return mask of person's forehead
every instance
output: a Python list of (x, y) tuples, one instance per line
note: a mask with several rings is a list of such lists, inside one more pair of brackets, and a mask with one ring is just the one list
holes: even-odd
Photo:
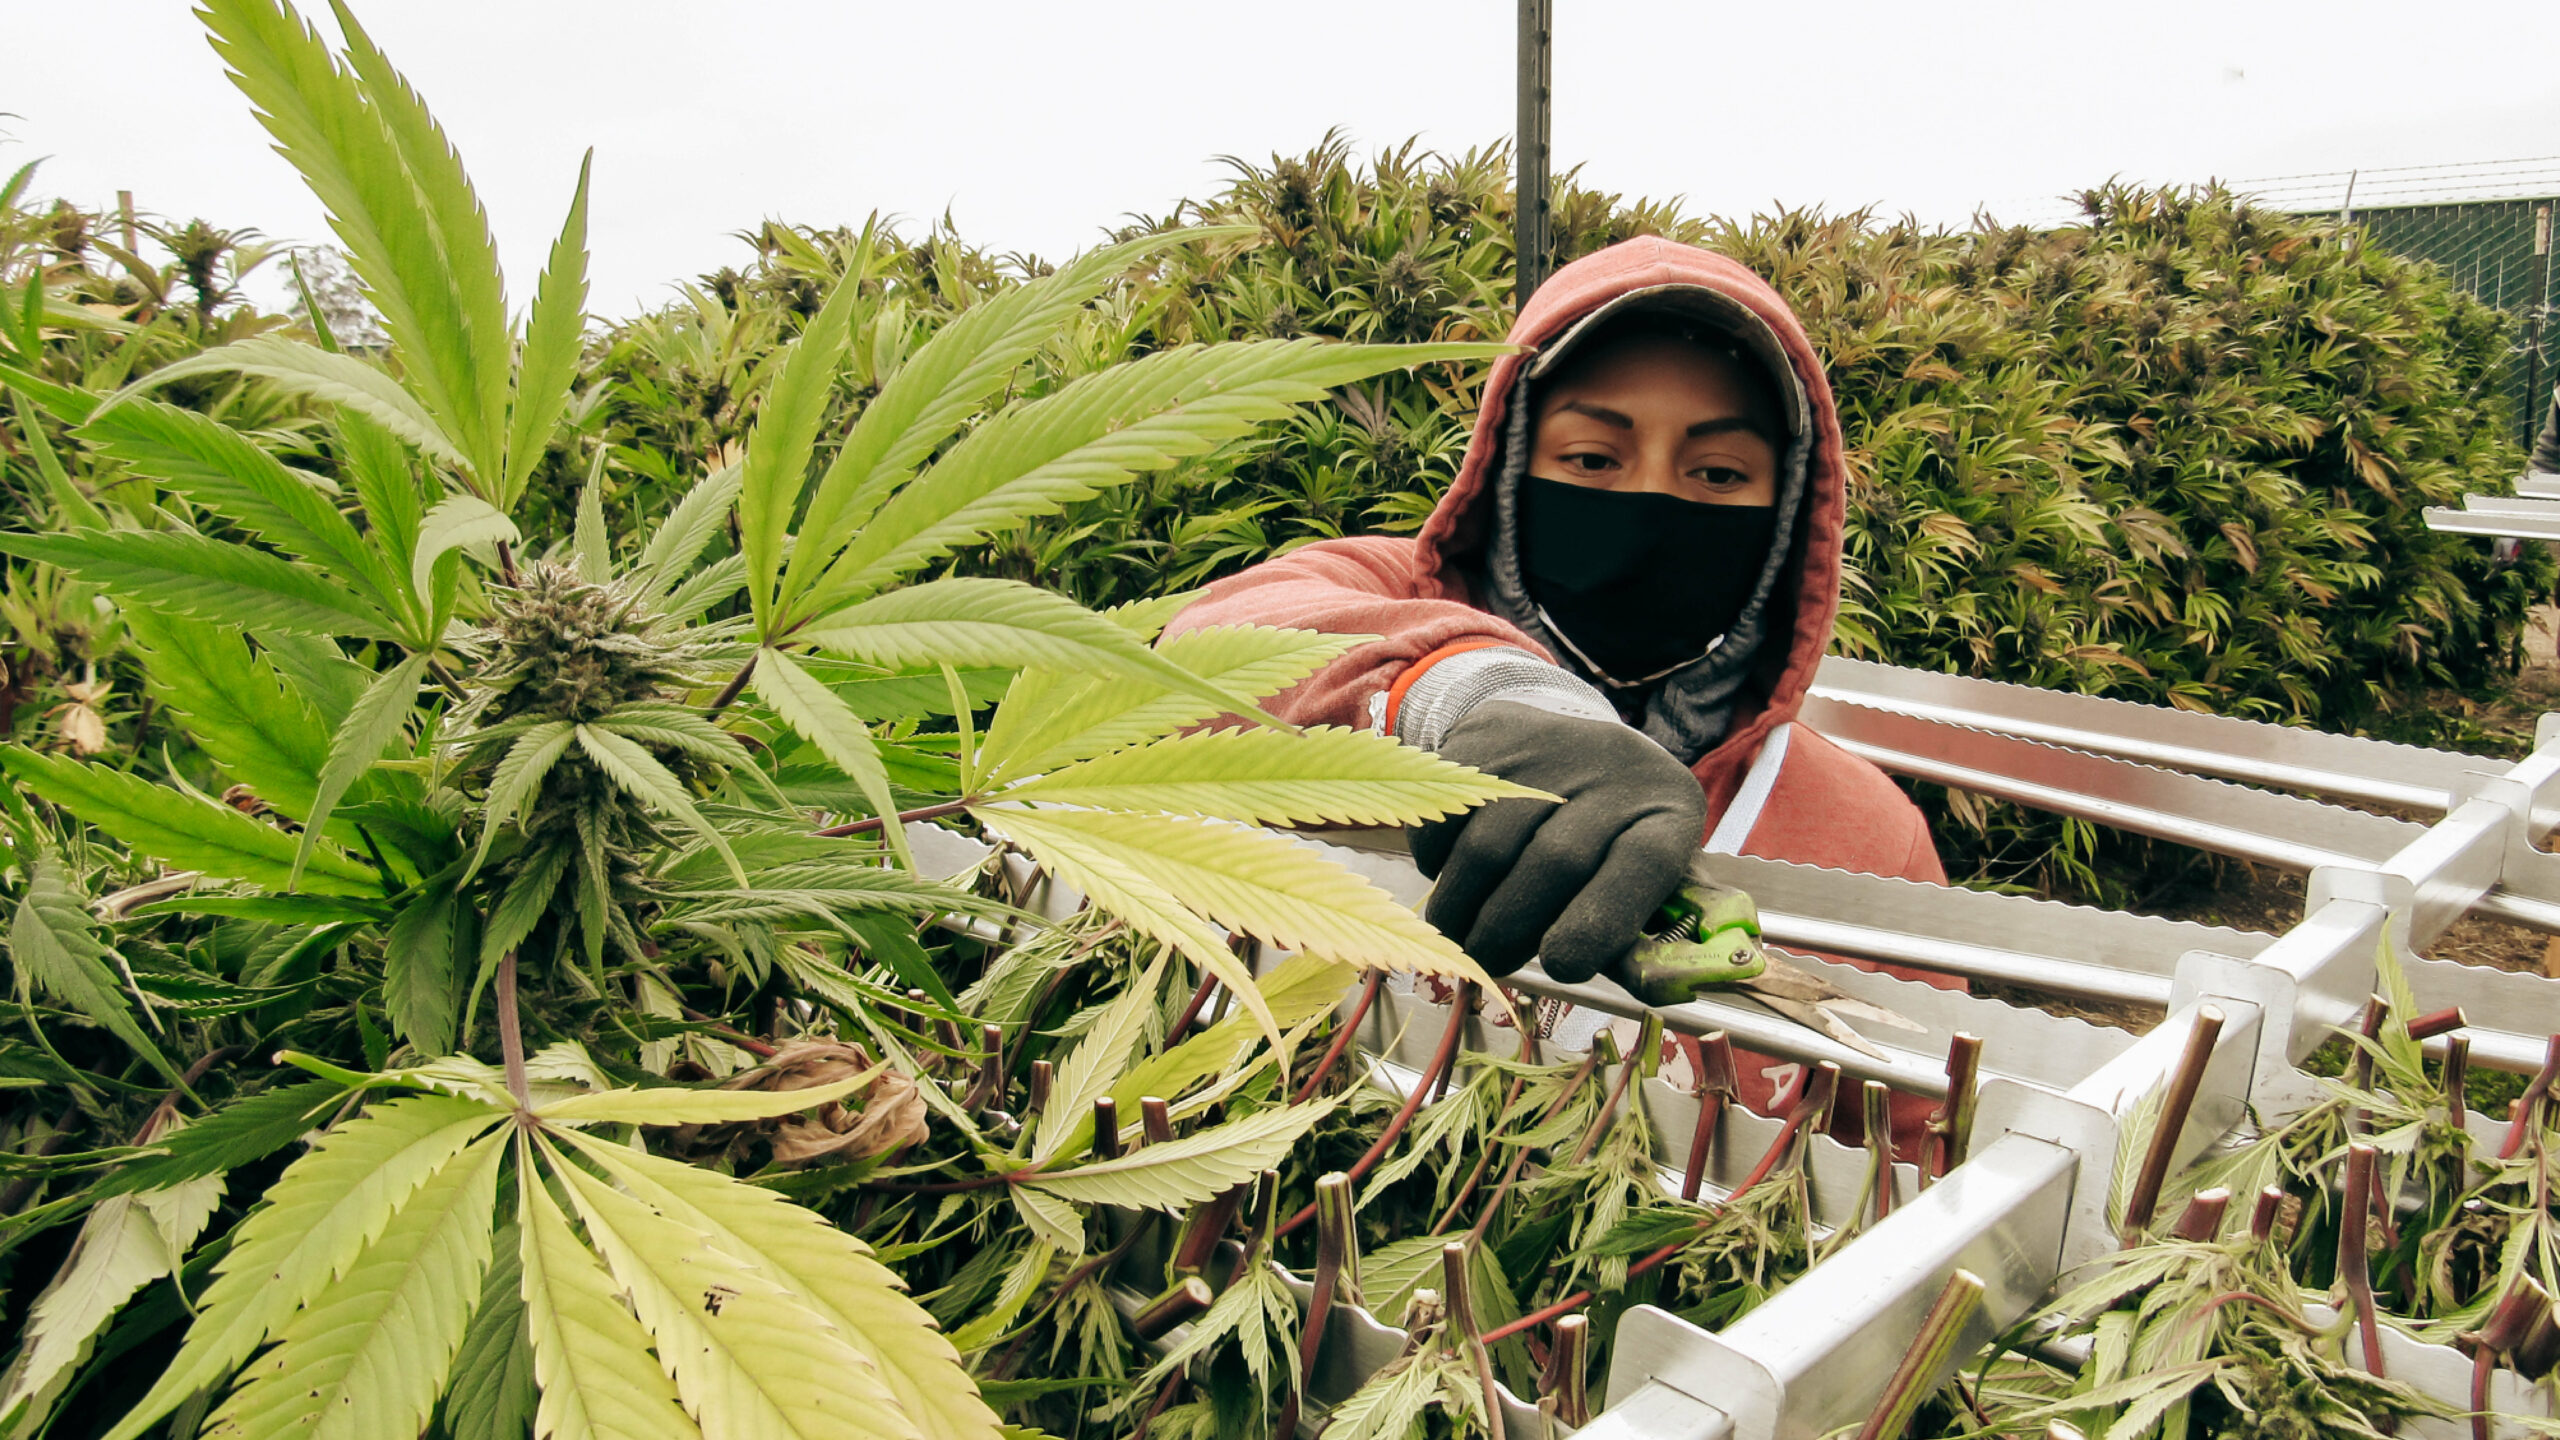
[(1551, 416), (1577, 401), (1605, 403), (1612, 394), (1632, 396), (1644, 393), (1675, 396), (1718, 411), (1775, 419), (1775, 407), (1764, 380), (1740, 357), (1675, 335), (1638, 335), (1593, 346), (1548, 383), (1537, 412)]

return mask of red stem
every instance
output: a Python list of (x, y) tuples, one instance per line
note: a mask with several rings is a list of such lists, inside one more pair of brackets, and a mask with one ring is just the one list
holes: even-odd
[(507, 1087), (522, 1112), (529, 1105), (529, 1085), (517, 1004), (517, 953), (511, 949), (502, 956), (495, 982), (495, 1007)]
[[(1595, 1296), (1593, 1291), (1583, 1290), (1486, 1333), (1482, 1342), (1489, 1346), (1520, 1332), (1555, 1319), (1589, 1302)], [(1627, 1274), (1630, 1279), (1656, 1268), (1687, 1245), (1690, 1240), (1684, 1239), (1670, 1243), (1630, 1264)]]
[(2517, 1101), (2507, 1136), (2499, 1151), (2499, 1160), (2512, 1159), (2519, 1151), (2527, 1134), (2537, 1125), (2540, 1102), (2560, 1076), (2560, 1035), (2553, 1035), (2549, 1042), (2545, 1062)]
[[(1344, 1172), (1353, 1183), (1363, 1178), (1398, 1140), (1439, 1079), (1451, 1066), (1466, 1024), (1474, 1009), (1475, 987), (1470, 981), (1461, 984), (1433, 1059), (1400, 1108), (1368, 1150)], [(1312, 1202), (1279, 1227), (1281, 1236), (1294, 1232), (1313, 1219), (1317, 1208)]]
[(1338, 1028), (1319, 1064), (1292, 1097), (1293, 1104), (1306, 1102), (1331, 1072), (1355, 1037), (1359, 1026), (1379, 994), (1383, 980), (1383, 972), (1372, 972), (1366, 978), (1359, 998), (1350, 1015)]
[[(876, 832), (882, 828), (882, 818), (875, 816), (866, 819), (812, 831), (817, 838), (839, 838)], [(942, 817), (961, 812), (972, 802), (954, 801), (901, 812), (895, 817), (901, 823)]]

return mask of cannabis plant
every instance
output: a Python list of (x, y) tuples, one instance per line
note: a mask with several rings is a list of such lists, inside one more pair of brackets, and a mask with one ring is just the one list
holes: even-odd
[[(568, 429), (585, 331), (585, 175), (521, 327), (513, 322), (480, 206), (442, 129), (343, 5), (338, 51), (278, 0), (212, 0), (208, 31), (282, 152), (321, 198), (391, 342), (380, 357), (263, 333), (166, 363), (112, 390), (11, 369), (0, 380), (66, 435), (80, 470), (130, 473), (141, 488), (111, 503), (55, 475), (52, 528), (0, 536), (0, 551), (92, 586), (133, 630), (146, 692), (192, 747), (128, 769), (22, 747), (0, 750), (13, 790), (10, 948), (27, 1040), (6, 1061), (66, 1104), (11, 1121), (43, 1158), (12, 1181), (0, 1246), (79, 1221), (6, 1379), (0, 1414), (29, 1432), (105, 1397), (103, 1363), (183, 1323), (175, 1356), (106, 1433), (139, 1436), (172, 1415), (227, 1432), (670, 1434), (716, 1431), (983, 1437), (996, 1425), (959, 1361), (1007, 1319), (931, 1311), (903, 1294), (895, 1260), (781, 1192), (827, 1197), (927, 1142), (997, 1184), (1051, 1254), (1074, 1255), (1097, 1207), (1190, 1205), (1273, 1162), (1334, 1103), (1235, 1091), (1289, 1065), (1295, 1039), (1360, 967), (1476, 975), (1465, 956), (1380, 892), (1258, 824), (1409, 824), (1519, 790), (1369, 735), (1247, 727), (1176, 733), (1257, 704), (1341, 652), (1348, 638), (1237, 628), (1149, 643), (1183, 596), (1100, 614), (1019, 581), (914, 577), (957, 548), (1244, 436), (1338, 387), (1416, 363), (1485, 358), (1491, 349), (1284, 342), (1174, 348), (1020, 399), (1012, 382), (1137, 264), (1219, 233), (1163, 234), (1108, 248), (966, 308), (835, 424), (864, 293), (860, 270), (828, 277), (734, 446), (723, 443), (664, 514), (607, 524), (599, 454), (563, 526), (531, 529), (517, 511)], [(1183, 1075), (1230, 1077), (1183, 1112), (1195, 1133), (1130, 1157), (1086, 1116), (1023, 1127), (1004, 1116), (1042, 1006), (979, 1019), (955, 992), (986, 994), (983, 953), (921, 940), (919, 927), (1023, 924), (1018, 903), (915, 866), (907, 826), (935, 819), (995, 834), (1080, 888), (1146, 959), (1128, 998), (1185, 978), (1238, 1013), (1179, 1057)], [(1106, 1009), (1059, 1075), (1066, 1110), (1107, 1096), (1146, 1006), (1098, 996)], [(318, 429), (280, 438), (164, 398), (207, 377), (310, 409)], [(1236, 951), (1250, 937), (1302, 952), (1298, 969), (1258, 978)], [(293, 1081), (242, 1066), (275, 1054)]]

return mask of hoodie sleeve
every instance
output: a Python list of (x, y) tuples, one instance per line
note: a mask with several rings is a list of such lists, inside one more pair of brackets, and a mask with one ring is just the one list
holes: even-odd
[(1399, 538), (1363, 537), (1317, 542), (1214, 583), (1166, 627), (1169, 635), (1213, 626), (1260, 625), (1375, 636), (1265, 705), (1271, 712), (1292, 723), (1369, 726), (1371, 697), (1383, 694), (1419, 662), (1478, 646), (1504, 646), (1553, 663), (1545, 650), (1512, 625), (1459, 600), (1421, 598), (1414, 580), (1414, 541)]

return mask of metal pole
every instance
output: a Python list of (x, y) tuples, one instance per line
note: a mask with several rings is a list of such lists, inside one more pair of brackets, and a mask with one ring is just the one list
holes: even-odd
[(2551, 306), (2553, 205), (2546, 201), (2535, 208), (2534, 254), (2540, 261), (2540, 280), (2533, 308), (2531, 334), (2527, 354), (2527, 374), (2523, 404), (2523, 444), (2530, 455), (2548, 407), (2542, 392), (2542, 356), (2548, 328)]
[(1549, 240), (1549, 192), (1551, 109), (1551, 33), (1553, 0), (1518, 0), (1515, 240), (1516, 273), (1515, 306), (1523, 308), (1546, 277)]

